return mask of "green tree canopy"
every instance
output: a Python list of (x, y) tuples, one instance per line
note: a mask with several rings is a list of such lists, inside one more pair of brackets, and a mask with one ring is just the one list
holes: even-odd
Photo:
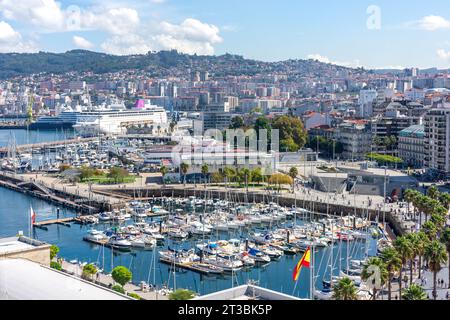
[(196, 293), (192, 291), (185, 289), (178, 289), (170, 294), (169, 296), (169, 300), (189, 300), (193, 299), (196, 295)]
[(300, 119), (296, 117), (289, 116), (283, 115), (285, 116), (280, 116), (274, 119), (272, 126), (273, 129), (278, 129), (280, 137), (280, 151), (286, 151), (295, 152), (304, 147), (307, 141), (307, 132), (304, 127), (303, 123)]
[(114, 268), (111, 274), (115, 282), (119, 283), (122, 287), (123, 286), (129, 282), (132, 278), (132, 274), (130, 270), (123, 266), (119, 266), (115, 268)]

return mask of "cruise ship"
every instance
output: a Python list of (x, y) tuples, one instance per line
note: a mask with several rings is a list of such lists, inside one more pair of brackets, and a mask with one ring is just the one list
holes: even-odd
[(139, 108), (127, 109), (123, 103), (114, 103), (108, 106), (104, 105), (87, 111), (84, 111), (77, 115), (77, 122), (73, 127), (79, 136), (87, 137), (102, 134), (122, 134), (126, 133), (127, 127), (138, 125), (154, 125), (167, 124), (168, 120), (167, 113), (164, 108), (153, 105), (146, 104)]

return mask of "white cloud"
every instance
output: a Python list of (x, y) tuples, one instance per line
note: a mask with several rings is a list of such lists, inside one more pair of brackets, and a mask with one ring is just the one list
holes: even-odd
[(438, 51), (437, 49), (437, 54), (439, 58), (445, 60), (449, 60), (450, 58), (450, 51), (447, 51), (443, 49), (439, 49)]
[(28, 41), (24, 41), (20, 33), (14, 30), (7, 22), (1, 21), (0, 24), (0, 52), (15, 52), (19, 53), (26, 52), (36, 52), (38, 47), (32, 42)]
[(135, 9), (127, 8), (113, 8), (103, 12), (98, 12), (86, 11), (81, 14), (80, 25), (80, 29), (93, 29), (105, 31), (111, 34), (118, 35), (123, 35), (133, 31), (140, 25), (140, 19), (138, 13)]
[(94, 46), (95, 45), (86, 39), (80, 36), (73, 36), (72, 42), (77, 48), (88, 49), (92, 49)]
[(145, 54), (153, 49), (151, 47), (148, 41), (137, 35), (131, 34), (127, 34), (129, 35), (115, 36), (101, 44), (101, 48), (107, 53), (117, 55)]
[(309, 54), (308, 56), (307, 54), (307, 59), (316, 60), (323, 63), (337, 65), (352, 68), (362, 67), (359, 60), (355, 60), (351, 62), (343, 61), (345, 62), (335, 61), (334, 61), (327, 57), (319, 54)]
[[(188, 18), (178, 24), (166, 21), (141, 21), (138, 11), (130, 7), (121, 7), (118, 3), (107, 6), (101, 5), (85, 7), (70, 6), (62, 8), (59, 2), (52, 0), (0, 0), (0, 12), (6, 19), (14, 21), (19, 24), (33, 26), (33, 30), (36, 34), (45, 33), (84, 31), (98, 31), (106, 33), (107, 39), (100, 46), (105, 52), (116, 54), (139, 54), (148, 52), (149, 50), (174, 49), (185, 53), (214, 54), (214, 45), (223, 42), (219, 27), (192, 18)], [(95, 45), (80, 36), (74, 36), (71, 41), (78, 47), (89, 49)], [(148, 3), (162, 3), (166, 0), (148, 0)]]
[(43, 29), (52, 30), (58, 30), (64, 27), (64, 14), (58, 3), (53, 0), (0, 0), (0, 10), (4, 18), (10, 20), (25, 21), (25, 22)]
[(433, 15), (428, 15), (430, 16), (426, 16), (419, 20), (406, 23), (405, 26), (407, 28), (411, 28), (423, 30), (428, 31), (434, 31), (446, 29), (450, 29), (450, 21), (445, 18), (441, 16)]
[(214, 25), (207, 24), (195, 19), (187, 19), (178, 25), (164, 21), (152, 28), (152, 32), (144, 28), (141, 32), (131, 33), (124, 35), (111, 37), (101, 45), (102, 49), (111, 54), (142, 54), (152, 50), (168, 50), (175, 49), (181, 52), (191, 54), (210, 55), (214, 54), (215, 50), (213, 45), (223, 41), (219, 34), (220, 30)]
[(162, 22), (160, 26), (162, 30), (165, 34), (170, 36), (176, 39), (183, 40), (187, 40), (201, 42), (208, 42), (213, 44), (222, 42), (223, 40), (219, 35), (219, 28), (214, 25), (203, 23), (196, 19), (188, 18), (179, 25), (172, 24), (167, 22)]

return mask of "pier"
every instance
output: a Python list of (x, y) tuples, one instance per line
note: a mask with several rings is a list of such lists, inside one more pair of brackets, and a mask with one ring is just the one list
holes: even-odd
[[(77, 138), (75, 139), (70, 139), (62, 141), (57, 141), (45, 142), (33, 144), (24, 145), (20, 145), (16, 147), (16, 151), (17, 153), (26, 152), (35, 149), (40, 149), (56, 147), (68, 145), (73, 144), (83, 143), (95, 141), (99, 138)], [(8, 148), (0, 148), (0, 157), (4, 157), (6, 156), (8, 152)]]
[(2, 187), (19, 192), (47, 201), (59, 206), (75, 210), (79, 213), (91, 215), (103, 211), (107, 211), (113, 209), (115, 204), (119, 203), (119, 201), (109, 201), (109, 198), (105, 197), (102, 199), (95, 199), (75, 189), (61, 187), (57, 185), (49, 185), (35, 179), (12, 173), (4, 172), (0, 172), (0, 187)]

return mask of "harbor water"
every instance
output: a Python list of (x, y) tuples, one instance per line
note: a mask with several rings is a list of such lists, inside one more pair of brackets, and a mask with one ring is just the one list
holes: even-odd
[[(80, 262), (95, 263), (104, 269), (107, 274), (116, 266), (122, 265), (128, 267), (133, 272), (133, 282), (137, 284), (142, 281), (161, 287), (165, 285), (173, 289), (175, 282), (177, 288), (184, 288), (192, 290), (202, 295), (226, 289), (253, 281), (263, 287), (303, 298), (310, 298), (310, 269), (303, 270), (296, 285), (292, 278), (292, 274), (296, 265), (301, 258), (301, 254), (293, 256), (284, 255), (277, 261), (273, 261), (268, 264), (240, 270), (234, 274), (207, 276), (190, 271), (178, 269), (174, 272), (172, 267), (159, 262), (159, 255), (157, 251), (170, 249), (190, 249), (195, 248), (196, 244), (214, 240), (246, 239), (250, 230), (242, 229), (238, 231), (214, 233), (206, 238), (192, 238), (182, 242), (166, 239), (165, 245), (154, 250), (134, 250), (130, 252), (121, 252), (83, 241), (83, 238), (91, 227), (71, 223), (70, 227), (61, 225), (49, 225), (47, 231), (39, 229), (32, 230), (32, 237), (56, 245), (60, 248), (59, 256), (68, 261), (76, 260)], [(6, 189), (0, 188), (0, 237), (15, 236), (20, 230), (27, 236), (29, 232), (30, 206), (37, 213), (37, 221), (42, 221), (59, 218), (73, 217), (76, 212), (63, 208), (59, 208), (49, 203)], [(370, 238), (367, 242), (363, 241), (343, 242), (333, 246), (333, 254), (330, 247), (318, 249), (314, 257), (315, 262), (316, 288), (322, 289), (322, 280), (330, 280), (330, 263), (333, 263), (334, 275), (339, 275), (339, 270), (346, 268), (348, 255), (353, 259), (361, 259), (368, 255), (376, 255), (376, 240)], [(73, 136), (72, 132), (12, 130), (0, 130), (0, 147), (9, 145), (12, 136), (17, 145), (50, 141), (64, 140)], [(108, 224), (100, 224), (93, 227), (98, 230), (105, 230), (112, 227)], [(259, 226), (261, 230), (268, 227)]]
[[(165, 250), (169, 247), (173, 249), (190, 249), (203, 242), (202, 238), (194, 238), (181, 242), (166, 240), (165, 245), (156, 249), (156, 256), (154, 250), (134, 250), (130, 252), (120, 252), (89, 243), (82, 240), (91, 227), (74, 224), (70, 226), (56, 225), (48, 225), (48, 231), (37, 229), (33, 230), (33, 236), (37, 239), (56, 245), (60, 248), (60, 256), (68, 261), (75, 260), (81, 262), (96, 263), (108, 273), (116, 266), (121, 265), (128, 267), (133, 272), (133, 282), (137, 284), (142, 281), (160, 286), (164, 285), (173, 288), (175, 275), (177, 288), (186, 288), (202, 294), (206, 294), (255, 281), (262, 287), (308, 299), (310, 291), (310, 270), (304, 269), (301, 274), (296, 288), (291, 276), (296, 265), (301, 258), (301, 254), (290, 256), (285, 255), (278, 261), (273, 261), (268, 264), (238, 271), (234, 275), (206, 276), (190, 271), (177, 269), (175, 274), (170, 266), (159, 262), (158, 250)], [(58, 208), (41, 200), (33, 199), (25, 195), (10, 190), (0, 189), (0, 197), (2, 204), (0, 208), (0, 237), (12, 236), (21, 231), (28, 235), (30, 205), (37, 214), (37, 221), (47, 220), (57, 218)], [(365, 254), (374, 255), (376, 251), (376, 240), (371, 240), (367, 242), (348, 242), (348, 248), (346, 242), (333, 246), (333, 257), (334, 275), (339, 275), (339, 269), (345, 269), (348, 255), (353, 259), (363, 259)], [(316, 250), (315, 262), (316, 288), (322, 288), (322, 279), (329, 280), (330, 251), (331, 247)], [(245, 239), (247, 230), (242, 231), (214, 233), (204, 241), (236, 239)], [(59, 218), (72, 217), (76, 212), (59, 208)], [(98, 230), (106, 230), (112, 226), (108, 224), (99, 224), (94, 227)]]
[(37, 131), (29, 130), (18, 129), (16, 130), (0, 130), (0, 147), (6, 147), (10, 144), (15, 140), (16, 145), (20, 145), (33, 144), (42, 142), (57, 141), (61, 141), (65, 139), (71, 139), (74, 135), (73, 131), (50, 130), (46, 131), (36, 130)]

